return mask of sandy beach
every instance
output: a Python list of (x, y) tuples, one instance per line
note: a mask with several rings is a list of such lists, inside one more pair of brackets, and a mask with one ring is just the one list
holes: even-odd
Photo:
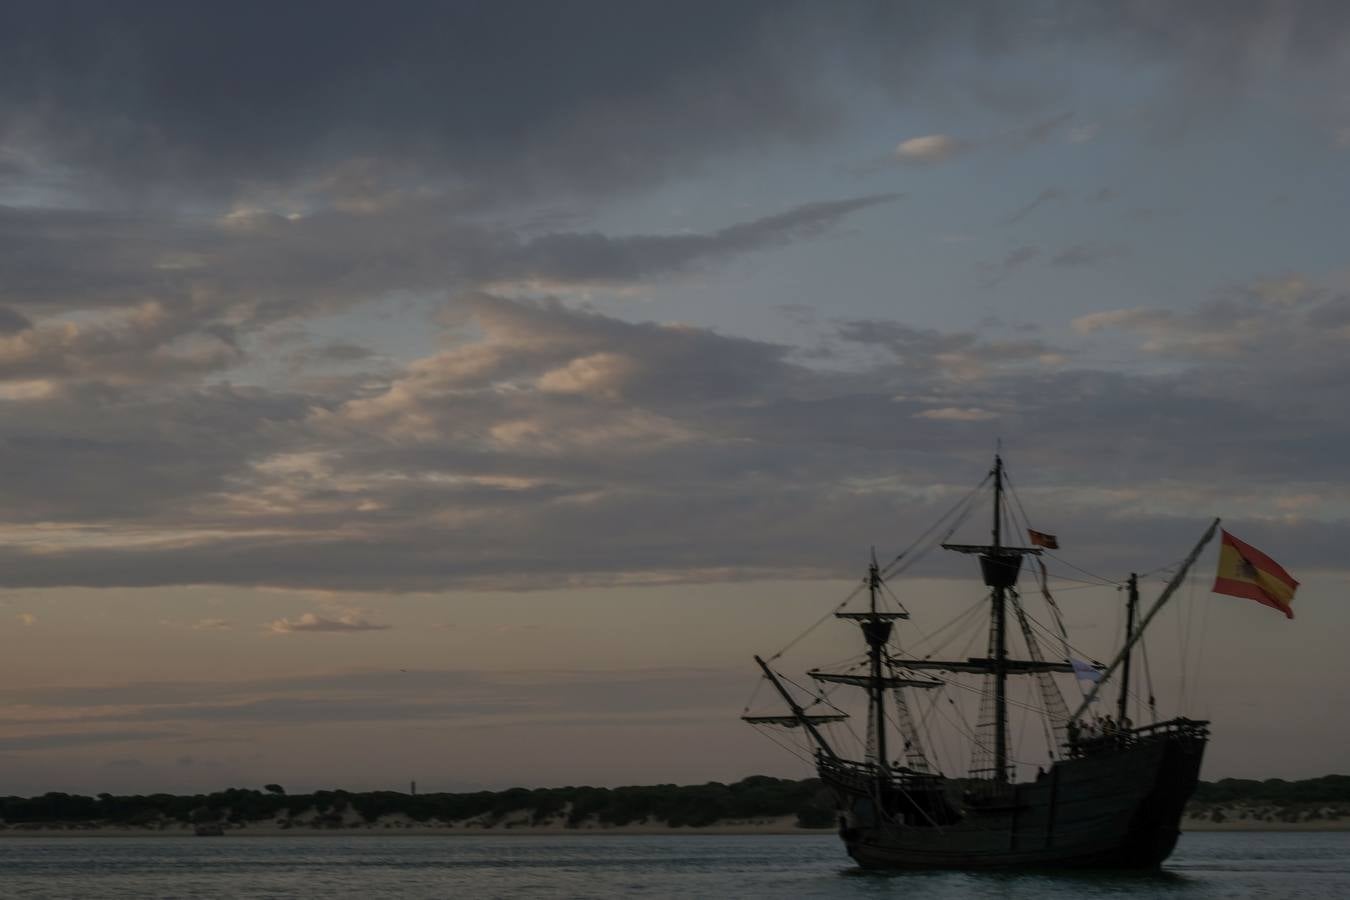
[[(452, 822), (428, 821), (419, 823), (402, 814), (384, 816), (370, 823), (348, 810), (339, 821), (310, 814), (287, 819), (265, 820), (240, 823), (221, 823), (224, 833), (233, 836), (321, 835), (325, 834), (511, 836), (597, 834), (601, 835), (756, 834), (829, 834), (833, 829), (805, 829), (796, 826), (794, 816), (723, 821), (704, 827), (674, 827), (655, 821), (613, 825), (590, 821), (570, 828), (562, 816), (540, 823), (533, 823), (525, 812), (492, 822), (482, 817)], [(0, 828), (0, 837), (51, 836), (195, 836), (195, 826), (177, 822), (143, 826), (118, 825), (95, 822), (72, 822), (63, 824), (15, 823)]]
[[(409, 835), (525, 837), (559, 835), (746, 835), (831, 834), (834, 828), (812, 829), (798, 827), (793, 816), (723, 821), (704, 827), (672, 827), (657, 821), (612, 825), (589, 821), (570, 828), (562, 817), (536, 824), (524, 813), (493, 822), (480, 818), (451, 822), (416, 822), (403, 815), (389, 815), (369, 823), (349, 811), (338, 820), (311, 815), (284, 819), (222, 824), (224, 835), (237, 836)], [(1181, 826), (1183, 832), (1264, 831), (1350, 831), (1350, 819), (1336, 817), (1283, 821), (1260, 811), (1244, 811), (1240, 814), (1226, 814), (1222, 821), (1214, 821), (1210, 811), (1186, 816)], [(96, 822), (76, 822), (61, 824), (16, 823), (0, 827), (0, 837), (78, 836), (83, 837), (155, 836), (174, 837), (196, 836), (194, 826), (177, 822), (143, 826), (115, 825)]]

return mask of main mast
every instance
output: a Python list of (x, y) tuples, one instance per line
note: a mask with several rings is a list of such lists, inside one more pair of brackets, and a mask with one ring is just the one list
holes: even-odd
[[(994, 782), (1005, 782), (1007, 778), (1007, 725), (1006, 692), (1007, 673), (1005, 579), (996, 578), (993, 585), (992, 611), (993, 619), (993, 668), (995, 692), (995, 717)], [(1002, 563), (1001, 528), (1001, 502), (1003, 485), (1003, 468), (1001, 455), (995, 454), (993, 518), (991, 555), (996, 564)]]
[(957, 672), (983, 673), (992, 676), (994, 693), (993, 706), (994, 745), (991, 778), (995, 783), (1007, 783), (1009, 779), (1008, 754), (1007, 676), (1051, 672), (1073, 673), (1072, 663), (1039, 659), (1010, 659), (1008, 655), (1006, 618), (1008, 591), (1015, 587), (1024, 556), (1042, 554), (1039, 547), (1005, 546), (1002, 526), (1005, 473), (1001, 456), (996, 454), (993, 469), (987, 477), (992, 478), (994, 494), (991, 543), (980, 545), (942, 543), (944, 549), (978, 556), (985, 584), (991, 588), (991, 633), (987, 656), (958, 660), (921, 660), (897, 659), (892, 662), (912, 669), (936, 669)]
[(874, 760), (880, 773), (884, 774), (888, 765), (887, 759), (885, 717), (885, 688), (881, 675), (884, 647), (890, 636), (893, 623), (878, 618), (877, 601), (881, 583), (880, 571), (873, 550), (868, 579), (870, 598), (870, 618), (862, 623), (862, 629), (868, 645), (868, 656), (871, 679), (869, 687), (869, 749), (875, 753)]

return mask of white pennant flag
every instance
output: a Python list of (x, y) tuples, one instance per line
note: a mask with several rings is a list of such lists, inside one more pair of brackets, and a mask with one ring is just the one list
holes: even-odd
[(1095, 683), (1099, 682), (1103, 674), (1095, 668), (1090, 663), (1080, 660), (1071, 658), (1070, 660), (1076, 679), (1085, 680)]

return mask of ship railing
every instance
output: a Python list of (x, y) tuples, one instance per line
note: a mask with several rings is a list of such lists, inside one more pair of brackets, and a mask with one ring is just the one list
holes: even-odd
[(1144, 742), (1177, 737), (1192, 739), (1202, 739), (1208, 736), (1208, 722), (1180, 717), (1139, 727), (1115, 727), (1105, 731), (1078, 735), (1066, 746), (1071, 757), (1087, 756)]
[(1173, 719), (1131, 729), (1127, 734), (1136, 739), (1146, 739), (1166, 735), (1179, 735), (1195, 737), (1208, 736), (1208, 721), (1179, 717)]
[(880, 777), (895, 787), (909, 791), (922, 787), (931, 787), (944, 780), (940, 775), (916, 772), (906, 769), (882, 769), (873, 763), (830, 758), (822, 754), (817, 754), (817, 768), (821, 777), (856, 789), (864, 789), (875, 785)]

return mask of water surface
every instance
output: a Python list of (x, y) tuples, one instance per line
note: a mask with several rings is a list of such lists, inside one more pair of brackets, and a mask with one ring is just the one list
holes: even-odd
[(881, 874), (856, 869), (833, 836), (452, 836), (109, 837), (9, 838), (0, 840), (0, 896), (28, 898), (272, 898), (306, 896), (388, 898), (734, 897), (739, 898), (997, 898), (1001, 900), (1114, 897), (1236, 898), (1350, 898), (1350, 833), (1228, 833), (1187, 834), (1159, 875), (970, 874), (952, 872)]

